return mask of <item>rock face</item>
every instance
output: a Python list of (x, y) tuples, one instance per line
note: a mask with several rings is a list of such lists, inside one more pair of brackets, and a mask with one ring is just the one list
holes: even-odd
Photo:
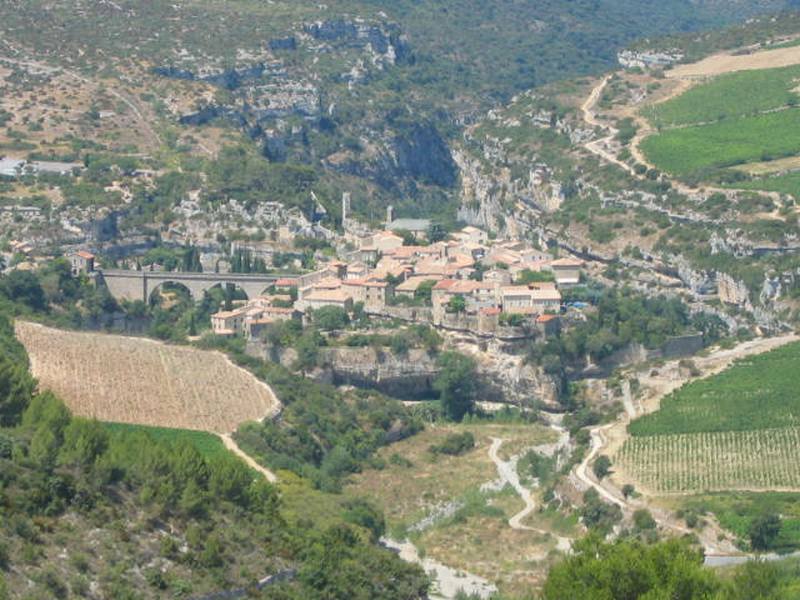
[(458, 171), (449, 148), (435, 127), (429, 124), (413, 124), (408, 131), (396, 136), (392, 144), (394, 165), (401, 174), (426, 184), (437, 185), (443, 187), (452, 187), (457, 181)]
[(541, 406), (556, 410), (560, 409), (559, 400), (562, 391), (560, 382), (540, 369), (525, 362), (524, 357), (503, 352), (500, 344), (491, 344), (487, 349), (471, 353), (478, 366), (478, 381), (479, 393), (478, 400), (485, 401), (503, 402), (522, 407), (530, 407)]
[[(422, 349), (411, 349), (406, 355), (397, 355), (387, 348), (357, 347), (329, 347), (320, 349), (319, 366), (309, 375), (320, 382), (338, 385), (349, 385), (361, 388), (375, 389), (390, 396), (406, 400), (419, 400), (435, 398), (434, 382), (440, 371), (435, 356)], [(500, 351), (499, 346), (482, 351), (475, 351), (475, 346), (463, 350), (473, 355), (478, 367), (478, 401), (503, 402), (518, 406), (532, 407), (539, 404), (556, 408), (561, 387), (557, 381), (537, 368), (524, 363), (523, 357), (510, 355)], [(290, 368), (297, 354), (291, 349), (271, 351), (258, 344), (251, 344), (247, 349), (251, 354), (270, 359)]]
[(430, 398), (434, 395), (433, 382), (439, 372), (435, 358), (423, 350), (415, 349), (410, 350), (407, 355), (399, 356), (386, 349), (362, 348), (326, 348), (321, 351), (320, 362), (322, 371), (328, 371), (329, 375), (324, 378), (337, 385), (351, 385), (357, 387), (376, 389), (388, 395), (404, 399), (415, 400)]
[(717, 285), (720, 300), (725, 303), (745, 307), (750, 307), (750, 293), (745, 283), (741, 281), (736, 280), (728, 274), (722, 273), (717, 273)]

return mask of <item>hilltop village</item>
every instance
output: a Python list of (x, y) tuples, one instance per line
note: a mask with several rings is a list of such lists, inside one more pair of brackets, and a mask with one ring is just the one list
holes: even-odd
[(559, 259), (524, 242), (491, 240), (485, 231), (468, 225), (445, 240), (429, 243), (428, 234), (430, 223), (425, 220), (398, 219), (387, 223), (386, 229), (346, 240), (357, 248), (323, 264), (315, 271), (300, 276), (277, 279), (271, 294), (243, 301), (231, 310), (224, 310), (212, 315), (212, 329), (216, 335), (242, 335), (250, 339), (256, 339), (265, 324), (302, 315), (306, 316), (326, 307), (336, 307), (349, 314), (355, 311), (411, 322), (421, 322), (445, 329), (469, 331), (481, 335), (491, 335), (500, 326), (521, 325), (525, 322), (549, 328), (555, 326), (562, 306), (561, 288), (580, 283), (583, 261), (571, 258)]

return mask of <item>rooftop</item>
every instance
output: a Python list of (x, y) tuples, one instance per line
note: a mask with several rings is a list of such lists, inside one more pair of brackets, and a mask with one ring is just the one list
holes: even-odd
[(392, 231), (401, 230), (405, 230), (413, 232), (427, 232), (431, 225), (431, 221), (427, 219), (399, 218), (391, 222), (387, 227), (387, 229)]
[(578, 259), (570, 258), (564, 258), (553, 261), (550, 266), (557, 267), (580, 267), (584, 265), (584, 262)]

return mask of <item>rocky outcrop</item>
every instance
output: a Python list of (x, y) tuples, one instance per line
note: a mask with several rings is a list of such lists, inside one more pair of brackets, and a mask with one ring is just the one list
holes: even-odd
[(479, 400), (503, 402), (522, 407), (533, 407), (540, 406), (560, 411), (559, 398), (562, 392), (560, 382), (537, 367), (526, 363), (524, 356), (517, 356), (497, 351), (497, 347), (491, 344), (488, 349), (475, 356), (478, 367)]
[(370, 24), (343, 19), (334, 19), (307, 24), (304, 28), (305, 32), (315, 40), (335, 44), (343, 44), (355, 47), (370, 48), (374, 55), (374, 59), (382, 58), (390, 64), (409, 64), (415, 59), (407, 38), (395, 24)]
[(420, 124), (416, 123), (394, 138), (391, 147), (394, 154), (391, 158), (393, 165), (391, 170), (426, 184), (430, 184), (448, 188), (455, 185), (458, 175), (457, 167), (449, 148), (435, 127), (430, 124)]
[(424, 350), (412, 349), (406, 354), (398, 355), (387, 349), (363, 348), (336, 348), (322, 348), (319, 362), (321, 370), (329, 373), (319, 375), (337, 385), (351, 385), (356, 387), (376, 389), (388, 395), (411, 400), (430, 398), (434, 395), (433, 382), (439, 372), (435, 357)]
[[(404, 354), (398, 354), (387, 348), (359, 347), (329, 347), (320, 349), (317, 368), (309, 374), (315, 380), (336, 385), (346, 385), (377, 390), (394, 397), (406, 400), (419, 400), (435, 398), (434, 382), (440, 371), (436, 355), (421, 349), (412, 349)], [(530, 407), (541, 405), (557, 408), (560, 391), (560, 383), (536, 367), (526, 364), (522, 356), (514, 356), (501, 350), (498, 343), (483, 351), (476, 351), (474, 344), (460, 349), (474, 356), (478, 369), (478, 401), (506, 402), (513, 405)], [(271, 360), (290, 368), (297, 356), (293, 349), (269, 349), (260, 344), (251, 343), (248, 350), (251, 354)]]
[(720, 300), (724, 303), (748, 308), (749, 310), (753, 309), (750, 303), (750, 293), (747, 286), (743, 281), (737, 280), (725, 273), (717, 273), (717, 287)]

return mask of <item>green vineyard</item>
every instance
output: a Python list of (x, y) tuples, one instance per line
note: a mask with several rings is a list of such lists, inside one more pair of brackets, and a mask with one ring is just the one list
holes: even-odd
[(772, 430), (665, 435), (632, 437), (623, 448), (618, 460), (647, 488), (660, 493), (739, 490), (769, 490), (787, 488), (800, 488), (800, 464), (795, 453), (800, 445), (800, 428), (786, 428)]
[(749, 490), (800, 489), (800, 461), (796, 458), (800, 444), (800, 344), (793, 343), (759, 356), (741, 360), (725, 371), (715, 376), (691, 382), (664, 398), (659, 411), (633, 421), (629, 426), (630, 436), (616, 458), (620, 465), (644, 486), (659, 493)]

